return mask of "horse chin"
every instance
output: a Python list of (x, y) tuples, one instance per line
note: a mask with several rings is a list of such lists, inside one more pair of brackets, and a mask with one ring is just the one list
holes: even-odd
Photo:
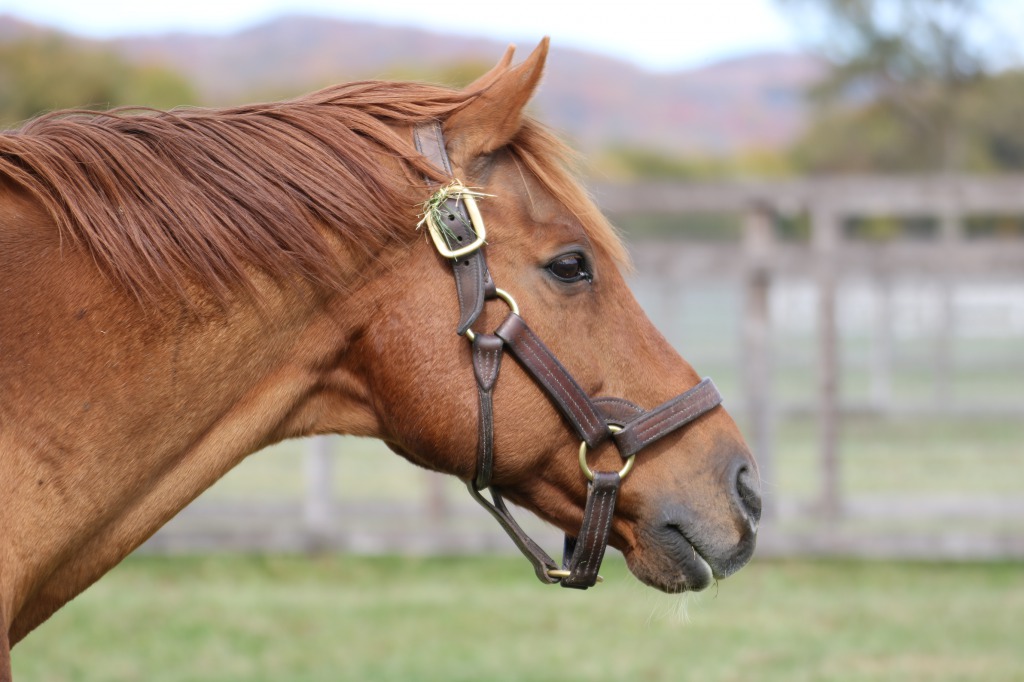
[(680, 533), (665, 533), (666, 537), (654, 547), (638, 547), (626, 554), (627, 564), (631, 572), (644, 584), (667, 593), (697, 592), (707, 588), (715, 578), (711, 566), (689, 541)]
[(632, 573), (643, 583), (666, 593), (696, 592), (704, 590), (716, 580), (726, 578), (747, 563), (753, 551), (753, 537), (747, 538), (726, 557), (719, 556), (704, 547), (714, 547), (716, 543), (702, 543), (697, 533), (691, 534), (683, 524), (668, 522), (656, 527), (643, 529), (639, 532), (637, 545), (626, 553), (627, 563)]

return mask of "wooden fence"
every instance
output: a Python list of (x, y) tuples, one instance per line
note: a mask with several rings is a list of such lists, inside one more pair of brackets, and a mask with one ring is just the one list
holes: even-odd
[[(946, 415), (995, 414), (1011, 420), (1024, 418), (1024, 365), (1006, 368), (1018, 374), (1018, 394), (1003, 402), (953, 400), (951, 371), (957, 323), (953, 294), (958, 281), (986, 281), (998, 286), (1024, 284), (1024, 238), (972, 239), (965, 230), (965, 219), (974, 216), (1024, 216), (1024, 178), (867, 178), (711, 184), (650, 183), (596, 185), (597, 202), (610, 216), (718, 214), (738, 217), (741, 227), (739, 241), (690, 241), (671, 236), (637, 237), (629, 242), (638, 271), (664, 288), (670, 307), (675, 293), (694, 283), (721, 281), (741, 292), (738, 357), (742, 370), (737, 393), (743, 401), (729, 405), (740, 417), (759, 462), (763, 481), (777, 481), (778, 425), (787, 412), (802, 412), (815, 421), (815, 489), (810, 498), (796, 501), (768, 494), (760, 547), (768, 554), (819, 553), (871, 556), (984, 557), (1024, 557), (1024, 495), (916, 496), (849, 496), (843, 482), (841, 422), (851, 412)], [(486, 521), (453, 531), (452, 522), (477, 511), (450, 500), (444, 483), (430, 477), (420, 504), (404, 511), (392, 504), (370, 512), (415, 520), (416, 533), (396, 532), (381, 540), (338, 521), (366, 515), (367, 510), (339, 500), (331, 487), (333, 456), (323, 441), (314, 441), (306, 456), (308, 484), (303, 502), (271, 514), (278, 518), (292, 514), (299, 529), (269, 535), (259, 527), (239, 543), (244, 546), (292, 549), (314, 546), (374, 551), (450, 552), (506, 547)], [(937, 323), (939, 330), (927, 361), (935, 391), (931, 400), (912, 404), (892, 398), (893, 325), (899, 321), (890, 294), (896, 282), (909, 277), (925, 278), (938, 294)], [(788, 406), (780, 399), (776, 376), (778, 349), (772, 300), (781, 282), (802, 281), (813, 294), (813, 389), (810, 400)], [(843, 400), (840, 320), (837, 306), (845, 286), (852, 280), (870, 282), (877, 294), (871, 355), (869, 399), (862, 405)], [(935, 227), (923, 237), (881, 241), (851, 238), (846, 227), (851, 218), (880, 217), (921, 219)], [(179, 526), (157, 535), (149, 546), (154, 549), (220, 546), (221, 542), (187, 530), (189, 515), (204, 513), (201, 498)], [(938, 521), (924, 529), (894, 533), (871, 522), (891, 518)], [(781, 220), (795, 218), (810, 226), (806, 238), (782, 238), (777, 228)], [(975, 520), (974, 525), (945, 524), (947, 518)]]

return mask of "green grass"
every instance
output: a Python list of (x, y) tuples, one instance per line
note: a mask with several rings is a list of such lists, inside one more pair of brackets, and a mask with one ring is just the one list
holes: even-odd
[(606, 566), (607, 583), (585, 593), (540, 585), (521, 558), (404, 559), (337, 557), (322, 558), (213, 556), (198, 558), (132, 557), (13, 650), (17, 681), (240, 680), (558, 680), (761, 680), (1019, 680), (1024, 669), (1024, 572), (1018, 564), (934, 564), (833, 562), (756, 562), (719, 586), (687, 601), (639, 586), (616, 556)]

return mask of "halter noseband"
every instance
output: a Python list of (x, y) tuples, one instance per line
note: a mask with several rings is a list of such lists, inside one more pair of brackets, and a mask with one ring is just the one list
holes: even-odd
[[(457, 333), (470, 339), (479, 401), (476, 475), (467, 484), (472, 497), (489, 511), (532, 564), (540, 581), (585, 590), (600, 580), (598, 571), (606, 550), (621, 480), (630, 472), (637, 452), (721, 404), (722, 398), (712, 381), (706, 377), (695, 387), (649, 411), (621, 398), (605, 397), (591, 398), (519, 315), (518, 307), (509, 293), (495, 287), (487, 268), (483, 249), (485, 232), (471, 192), (456, 183), (438, 197), (436, 211), (426, 213), (425, 220), (438, 250), (451, 261), (460, 311)], [(561, 567), (522, 530), (507, 508), (499, 489), (491, 484), (493, 469), (493, 390), (506, 349), (514, 356), (525, 371), (538, 383), (581, 438), (580, 466), (589, 483), (582, 526), (577, 536), (566, 535)], [(439, 122), (417, 126), (413, 131), (417, 150), (450, 178), (453, 174)], [(586, 462), (587, 449), (612, 439), (626, 463), (619, 472), (591, 471)], [(509, 315), (493, 334), (473, 333), (470, 327), (483, 310), (485, 299), (502, 298), (510, 307)], [(480, 493), (490, 487), (491, 501)]]

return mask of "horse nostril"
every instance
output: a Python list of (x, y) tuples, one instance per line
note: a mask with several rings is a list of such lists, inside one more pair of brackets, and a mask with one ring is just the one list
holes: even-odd
[(747, 463), (743, 463), (737, 470), (735, 486), (736, 499), (739, 507), (749, 518), (753, 524), (757, 524), (760, 520), (762, 509), (762, 503), (756, 474)]

